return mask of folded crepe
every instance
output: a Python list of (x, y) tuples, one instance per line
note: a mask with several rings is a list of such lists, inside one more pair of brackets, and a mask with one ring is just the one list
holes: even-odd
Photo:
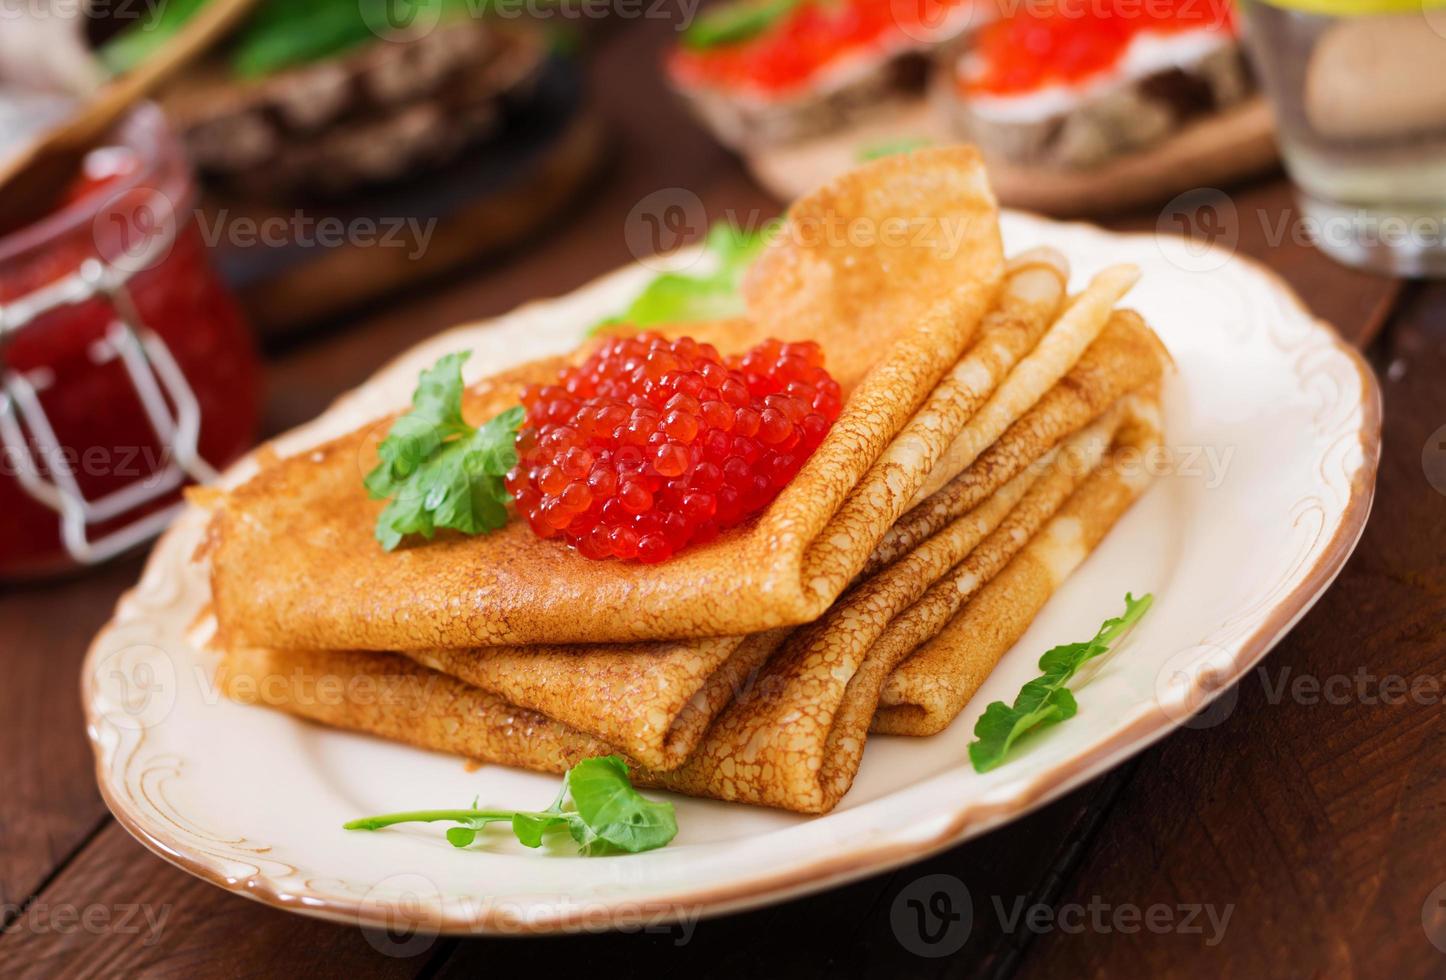
[[(1143, 468), (1129, 464), (1133, 453), (1157, 440), (1147, 399), (1134, 399), (1125, 409), (1080, 432), (1042, 464), (1031, 467), (910, 555), (852, 589), (820, 622), (791, 631), (776, 654), (743, 688), (709, 729), (695, 753), (679, 769), (634, 771), (634, 782), (696, 795), (814, 813), (832, 810), (853, 782), (880, 698), (917, 651), (926, 664), (983, 678), (1018, 638), (1079, 551), (1092, 548), (1144, 487)], [(581, 759), (617, 751), (615, 745), (399, 655), (373, 652), (233, 648), (226, 650), (218, 676), (222, 689), (235, 701), (267, 705), (320, 722), (474, 759), (547, 772), (560, 772)], [(913, 603), (946, 575), (964, 608), (934, 637), (914, 632), (922, 620), (908, 621)], [(947, 629), (1011, 607), (1019, 588), (1026, 612), (1001, 618), (986, 629)], [(965, 703), (976, 685), (956, 685), (928, 702), (930, 708)], [(911, 734), (917, 706), (901, 701), (887, 728)], [(1097, 448), (1110, 424), (1117, 428), (1111, 450), (1102, 454)]]
[[(751, 636), (632, 644), (506, 647), (403, 652), (411, 659), (608, 742), (640, 764), (659, 771), (678, 767), (691, 755), (709, 724), (777, 647), (785, 631), (774, 630)], [(1159, 376), (1159, 346), (1135, 314), (1119, 310), (1062, 382), (1014, 425), (958, 481), (952, 492), (967, 488), (970, 501), (977, 503), (1128, 392)], [(998, 348), (1015, 334), (1036, 339), (1043, 328), (1017, 312), (1008, 314), (1011, 295), (1036, 296), (1050, 283), (1062, 290), (1055, 265), (1047, 272), (1029, 263), (1015, 262), (999, 309), (988, 316), (976, 342), (961, 364), (980, 363), (976, 358), (996, 356)], [(980, 381), (964, 393), (978, 402), (989, 395)]]
[[(490, 535), (468, 537), (447, 533), (424, 545), (384, 553), (371, 534), (381, 503), (367, 499), (360, 478), (375, 457), (377, 424), (269, 467), (220, 501), (210, 531), (214, 606), (227, 646), (303, 649), (452, 650), (482, 647), (739, 637), (808, 621), (820, 615), (859, 573), (892, 524), (921, 497), (962, 472), (1008, 424), (1059, 380), (1097, 336), (1135, 273), (1125, 268), (1106, 270), (1056, 318), (1060, 299), (1049, 259), (1035, 259), (1007, 317), (1020, 321), (991, 333), (989, 344), (970, 346), (982, 332), (1004, 275), (995, 208), (976, 154), (965, 148), (944, 148), (885, 159), (851, 173), (795, 204), (779, 240), (756, 262), (745, 285), (746, 319), (677, 328), (726, 352), (744, 349), (767, 337), (816, 339), (847, 396), (841, 416), (801, 472), (759, 518), (658, 565), (590, 561), (514, 522)], [(477, 422), (516, 402), (521, 384), (556, 373), (554, 362), (514, 371), (470, 388), (464, 411)], [(897, 234), (901, 215), (909, 216), (907, 235)]]
[[(953, 718), (1073, 565), (1089, 551), (1142, 488), (1140, 469), (1118, 465), (1160, 438), (1152, 388), (1164, 364), (1162, 348), (1137, 316), (1118, 311), (1071, 372), (919, 513), (953, 513), (917, 544), (856, 584), (819, 621), (795, 630), (773, 630), (719, 647), (720, 665), (677, 718), (695, 744), (654, 763), (637, 750), (637, 719), (653, 714), (649, 731), (669, 730), (668, 708), (629, 695), (666, 688), (667, 669), (598, 647), (516, 669), (527, 650), (504, 654), (509, 669), (494, 669), (466, 652), (418, 655), (228, 648), (222, 674), (227, 693), (332, 724), (488, 761), (552, 771), (588, 756), (620, 749), (642, 765), (641, 781), (694, 794), (820, 813), (833, 807), (852, 782), (871, 723), (879, 730), (922, 735)], [(409, 678), (429, 692), (424, 700), (391, 705), (326, 703), (305, 696), (321, 676), (355, 678)], [(982, 625), (980, 609), (996, 610)], [(885, 711), (874, 718), (882, 694)]]

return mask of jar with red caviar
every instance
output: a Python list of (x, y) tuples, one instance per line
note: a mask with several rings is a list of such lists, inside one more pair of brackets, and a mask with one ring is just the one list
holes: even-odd
[[(0, 238), (0, 578), (13, 580), (51, 574), (105, 560), (150, 538), (175, 514), (184, 484), (208, 479), (251, 444), (257, 421), (258, 360), (234, 302), (211, 267), (194, 215), (195, 188), (181, 150), (157, 107), (144, 104), (123, 121), (108, 144), (88, 154), (74, 184), (46, 217)], [(8, 133), (0, 132), (0, 142), (13, 142), (56, 120), (65, 108), (47, 98), (6, 102)]]

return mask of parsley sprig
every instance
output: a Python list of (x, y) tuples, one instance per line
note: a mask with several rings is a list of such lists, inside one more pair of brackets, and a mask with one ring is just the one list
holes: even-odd
[(345, 823), (344, 830), (375, 830), (400, 823), (446, 821), (459, 824), (446, 830), (446, 838), (454, 847), (463, 848), (473, 844), (479, 833), (490, 824), (508, 822), (515, 837), (527, 847), (538, 848), (546, 835), (566, 830), (577, 843), (581, 854), (635, 853), (662, 847), (674, 839), (678, 828), (672, 803), (645, 798), (631, 786), (626, 763), (617, 755), (584, 759), (565, 773), (561, 790), (546, 810), (478, 809), (474, 800), (473, 808), (410, 811), (363, 818)]
[(1105, 621), (1092, 640), (1053, 647), (1042, 655), (1038, 665), (1043, 673), (1023, 686), (1011, 707), (1000, 700), (989, 704), (974, 728), (975, 741), (967, 748), (975, 771), (983, 773), (1000, 765), (1010, 749), (1021, 737), (1072, 717), (1077, 713), (1077, 703), (1067, 684), (1085, 663), (1108, 652), (1147, 612), (1154, 599), (1149, 593), (1137, 600), (1127, 593), (1125, 599), (1126, 608), (1123, 615)]
[(422, 374), (412, 399), (413, 409), (396, 420), (377, 449), (381, 462), (365, 477), (365, 487), (374, 499), (391, 499), (376, 521), (375, 536), (387, 551), (394, 550), (409, 533), (431, 539), (438, 528), (452, 528), (470, 535), (498, 529), (506, 523), (509, 498), (502, 479), (516, 462), (515, 437), (525, 413), (520, 405), (507, 410), (476, 429), (463, 419), (461, 409), (463, 386), (461, 369), (471, 352), (460, 352), (444, 356)]

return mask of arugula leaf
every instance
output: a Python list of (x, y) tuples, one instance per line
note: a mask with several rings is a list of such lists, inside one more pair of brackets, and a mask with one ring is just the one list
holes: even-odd
[(677, 825), (672, 803), (645, 798), (631, 786), (626, 763), (617, 755), (584, 759), (566, 772), (560, 792), (546, 811), (479, 809), (475, 800), (471, 809), (409, 811), (357, 819), (343, 825), (347, 830), (375, 830), (400, 823), (446, 821), (459, 824), (446, 831), (447, 841), (457, 848), (468, 847), (488, 824), (508, 821), (516, 838), (527, 847), (538, 848), (547, 834), (566, 830), (578, 844), (581, 854), (636, 853), (665, 846), (677, 835)]
[(1039, 662), (1042, 675), (1025, 684), (1011, 707), (1000, 701), (990, 703), (974, 728), (975, 740), (967, 748), (975, 771), (983, 773), (1000, 765), (1013, 744), (1025, 735), (1073, 717), (1077, 712), (1077, 702), (1066, 684), (1086, 662), (1108, 652), (1144, 615), (1153, 603), (1153, 595), (1147, 594), (1137, 600), (1127, 592), (1125, 614), (1105, 621), (1095, 637), (1088, 641), (1057, 646), (1044, 653)]
[(767, 31), (775, 24), (793, 12), (805, 0), (744, 0), (746, 1), (721, 4), (710, 9), (690, 25), (682, 35), (682, 45), (695, 50), (704, 50), (747, 41)]
[(747, 231), (727, 223), (719, 223), (710, 229), (705, 242), (705, 252), (713, 258), (713, 272), (698, 275), (679, 272), (663, 273), (653, 279), (621, 314), (604, 320), (593, 328), (593, 334), (609, 326), (621, 324), (644, 327), (660, 324), (697, 322), (741, 315), (745, 310), (741, 292), (742, 280), (749, 266), (765, 245), (767, 228)]
[[(669, 802), (649, 800), (638, 793), (629, 783), (627, 766), (620, 757), (613, 755), (582, 760), (567, 774), (567, 786), (579, 820), (574, 823), (574, 836), (585, 849), (600, 844), (626, 852), (635, 852), (649, 849), (672, 840), (678, 830), (673, 805)], [(586, 830), (585, 835), (580, 837), (575, 828)]]
[(419, 534), (430, 539), (438, 528), (453, 528), (469, 535), (498, 529), (506, 523), (509, 498), (502, 479), (516, 461), (515, 436), (525, 414), (519, 405), (496, 416), (480, 428), (473, 428), (461, 417), (462, 367), (471, 352), (448, 354), (422, 374), (412, 400), (413, 410), (397, 419), (377, 449), (381, 462), (365, 477), (364, 484), (373, 499), (391, 498), (376, 524), (375, 535), (387, 551), (395, 549), (407, 534)]

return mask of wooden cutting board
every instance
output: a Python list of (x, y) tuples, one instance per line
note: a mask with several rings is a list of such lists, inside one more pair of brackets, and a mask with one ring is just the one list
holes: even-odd
[[(1221, 186), (1274, 168), (1278, 161), (1271, 110), (1260, 96), (1188, 126), (1169, 139), (1145, 151), (1119, 158), (1095, 169), (1077, 171), (1021, 166), (997, 159), (987, 160), (992, 185), (1002, 205), (1063, 217), (1106, 214), (1164, 202), (1187, 189)], [(862, 155), (871, 148), (908, 140), (923, 140), (936, 144), (956, 141), (923, 97), (900, 106), (863, 125), (818, 139), (743, 153), (747, 167), (758, 181), (780, 200), (791, 200), (828, 179), (857, 165)]]

